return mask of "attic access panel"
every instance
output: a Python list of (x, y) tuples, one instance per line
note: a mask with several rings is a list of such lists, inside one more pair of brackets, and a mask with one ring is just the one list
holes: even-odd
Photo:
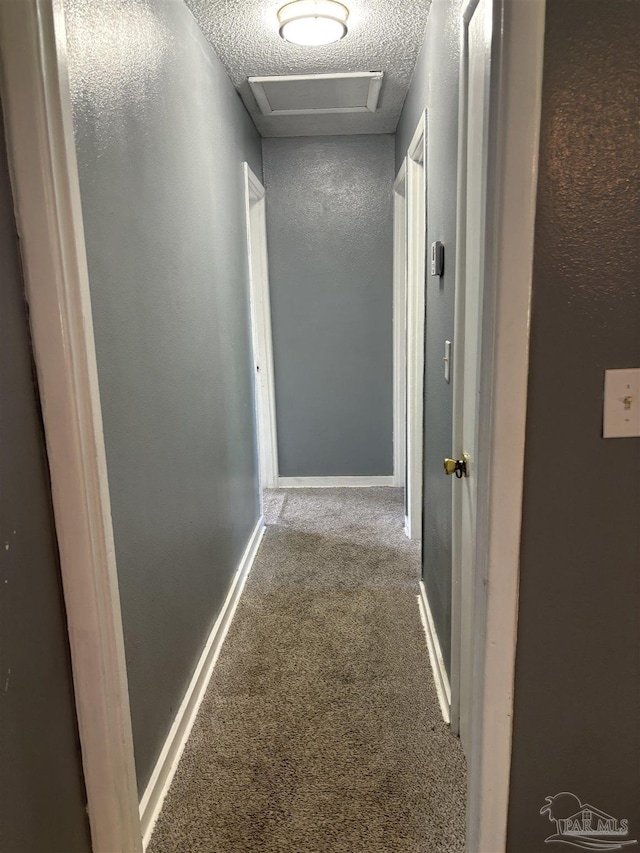
[(384, 72), (353, 72), (343, 73), (288, 76), (249, 77), (248, 81), (262, 113), (268, 116), (287, 115), (351, 113), (376, 112)]

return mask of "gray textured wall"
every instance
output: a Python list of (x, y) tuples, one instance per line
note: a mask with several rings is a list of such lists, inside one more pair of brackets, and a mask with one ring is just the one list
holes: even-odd
[(7, 169), (2, 118), (0, 107), (0, 365), (0, 852), (5, 853), (79, 853), (90, 850), (84, 786), (77, 731), (66, 624), (51, 503), (49, 477), (31, 349), (12, 198)]
[(525, 481), (508, 850), (514, 853), (565, 850), (567, 845), (543, 843), (555, 826), (538, 813), (546, 798), (564, 790), (616, 817), (630, 820), (631, 838), (640, 839), (639, 666), (640, 566), (640, 438), (602, 440), (603, 370), (640, 365), (640, 261), (637, 228), (640, 193), (637, 125), (640, 23), (636, 0), (547, 0), (540, 162), (535, 247)]
[(258, 516), (243, 185), (241, 162), (246, 159), (261, 174), (261, 141), (220, 64), (181, 0), (71, 0), (66, 4), (73, 103), (117, 559), (122, 606), (139, 789), (145, 786)]
[(451, 645), (451, 478), (443, 476), (442, 461), (452, 453), (452, 385), (445, 382), (442, 363), (445, 340), (452, 340), (455, 359), (454, 320), (454, 300), (456, 233), (458, 78), (459, 72), (459, 3), (446, 0), (433, 0), (428, 18), (424, 45), (418, 60), (396, 135), (396, 167), (400, 166), (424, 108), (429, 107), (427, 134), (427, 248), (435, 240), (443, 241), (445, 248), (445, 273), (440, 279), (426, 275), (425, 399), (423, 576), (446, 667), (450, 671)]
[(390, 475), (393, 471), (392, 280), (392, 190), (394, 166), (394, 137), (389, 135), (263, 140), (274, 355), (280, 476)]

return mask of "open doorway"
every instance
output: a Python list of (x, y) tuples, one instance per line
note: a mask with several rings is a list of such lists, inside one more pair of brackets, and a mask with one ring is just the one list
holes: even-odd
[[(394, 466), (394, 486), (404, 487), (406, 483), (406, 472), (407, 366), (407, 178), (406, 158), (404, 159), (394, 182), (393, 191), (393, 316), (394, 400), (393, 440)], [(405, 519), (407, 514), (405, 497)]]
[(278, 455), (275, 392), (267, 249), (265, 187), (245, 161), (244, 166), (245, 200), (246, 212), (253, 361), (255, 370), (254, 379), (258, 461), (260, 488), (261, 496), (265, 488), (275, 488), (278, 483)]
[[(401, 254), (406, 244), (406, 370), (404, 378), (406, 409), (405, 502), (405, 531), (409, 539), (420, 539), (422, 535), (422, 512), (423, 474), (422, 470), (424, 429), (424, 354), (425, 332), (425, 243), (427, 227), (426, 216), (426, 130), (427, 116), (425, 111), (419, 121), (407, 151), (404, 180), (401, 171), (396, 180), (397, 187), (405, 185), (406, 207), (402, 216), (400, 203), (395, 207), (405, 224), (406, 243), (401, 247), (402, 239), (398, 240), (397, 247), (401, 253), (396, 263), (401, 264)], [(403, 365), (396, 363), (396, 382), (402, 382), (399, 371)]]

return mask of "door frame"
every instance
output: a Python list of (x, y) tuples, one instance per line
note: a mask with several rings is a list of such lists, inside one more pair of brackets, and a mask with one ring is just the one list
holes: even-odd
[(142, 846), (124, 646), (103, 433), (81, 205), (66, 57), (63, 0), (0, 1), (0, 52), (3, 107), (14, 205), (20, 240), (31, 335), (41, 403), (68, 630), (76, 710), (93, 851), (104, 853), (115, 850), (142, 851)]
[(246, 232), (249, 273), (249, 286), (253, 361), (255, 370), (254, 378), (259, 478), (261, 499), (263, 488), (277, 488), (279, 480), (275, 386), (268, 264), (265, 187), (245, 161), (243, 167), (245, 199)]
[(407, 370), (406, 377), (406, 505), (405, 532), (410, 539), (422, 539), (423, 493), (424, 409), (424, 374), (426, 265), (425, 261), (427, 222), (426, 192), (427, 186), (427, 132), (428, 114), (426, 109), (419, 120), (407, 150), (406, 163), (407, 220), (407, 276), (406, 293), (407, 315), (406, 332), (407, 336), (406, 351)]
[[(477, 403), (470, 419), (475, 421), (477, 437), (475, 447), (465, 444), (465, 420), (468, 395), (465, 379), (470, 373), (475, 375), (475, 386), (470, 391), (479, 396), (487, 380), (481, 374), (481, 353), (490, 351), (491, 342), (484, 339), (480, 315), (487, 317), (482, 295), (489, 295), (490, 282), (486, 282), (486, 270), (478, 269), (477, 302), (467, 300), (467, 264), (466, 251), (469, 217), (467, 206), (468, 147), (469, 125), (468, 117), (469, 31), (471, 20), (478, 11), (481, 0), (466, 0), (461, 11), (461, 37), (459, 94), (459, 110), (456, 284), (454, 298), (454, 331), (457, 357), (454, 364), (452, 435), (451, 453), (458, 460), (467, 452), (467, 464), (474, 467), (476, 492), (473, 498), (477, 507), (480, 497), (477, 474), (487, 453), (486, 441)], [(472, 644), (474, 625), (473, 567), (464, 563), (465, 532), (464, 527), (464, 490), (473, 487), (462, 480), (459, 485), (452, 481), (452, 555), (451, 695), (450, 712), (452, 731), (460, 737), (466, 753), (470, 747), (470, 712), (472, 657)], [(473, 226), (478, 245), (483, 245), (485, 261), (491, 248), (486, 245), (488, 168), (488, 131), (491, 93), (490, 89), (493, 54), (489, 60), (488, 88), (485, 84), (484, 101), (480, 177), (483, 187), (480, 197), (481, 221)], [(477, 342), (470, 371), (466, 371), (467, 337), (467, 319), (477, 323)], [(494, 0), (485, 0), (485, 12), (495, 15)], [(487, 20), (479, 22), (484, 34), (487, 30)], [(492, 42), (488, 47), (492, 55), (495, 49)], [(479, 531), (476, 515), (475, 531)], [(473, 261), (474, 267), (483, 266)]]
[[(467, 851), (506, 850), (518, 604), (519, 557), (523, 491), (531, 297), (544, 42), (545, 0), (493, 0), (492, 65), (488, 111), (487, 184), (493, 191), (486, 196), (485, 251), (480, 376), (478, 477), (491, 488), (479, 489), (477, 512), (476, 563), (471, 577), (476, 626), (471, 687), (467, 694), (471, 705), (471, 745), (468, 780)], [(457, 212), (456, 287), (456, 333), (462, 318), (465, 250), (466, 78), (467, 26), (478, 0), (466, 0), (462, 8)], [(459, 721), (460, 683), (460, 542), (454, 538), (452, 616), (452, 638), (456, 654), (452, 694), (452, 718)], [(454, 528), (461, 508), (453, 496)], [(459, 415), (460, 400), (456, 393), (455, 414)], [(462, 365), (454, 364), (456, 382)]]
[(407, 383), (406, 379), (407, 359), (407, 197), (407, 161), (405, 156), (393, 184), (393, 352), (394, 380), (393, 397), (394, 401), (393, 420), (393, 484), (398, 487), (404, 487), (406, 480), (406, 415)]

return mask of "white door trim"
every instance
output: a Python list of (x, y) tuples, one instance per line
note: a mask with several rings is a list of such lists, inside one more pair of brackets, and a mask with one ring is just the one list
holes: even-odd
[(406, 369), (407, 325), (406, 321), (407, 267), (407, 218), (406, 179), (407, 167), (405, 158), (398, 172), (393, 187), (393, 210), (394, 214), (393, 235), (393, 380), (394, 411), (393, 416), (393, 435), (394, 485), (400, 487), (405, 486), (406, 474)]
[[(479, 418), (480, 476), (491, 488), (479, 490), (474, 597), (476, 620), (471, 705), (472, 744), (469, 765), (467, 829), (468, 853), (491, 850), (500, 853), (506, 849), (518, 602), (519, 558), (523, 489), (531, 293), (544, 42), (545, 0), (493, 0), (494, 15), (488, 149), (488, 184), (492, 189), (487, 205), (484, 312), (482, 333), (481, 386)], [(460, 175), (458, 195), (458, 245), (456, 279), (463, 275), (465, 175)], [(470, 20), (476, 0), (468, 0), (463, 7), (463, 21)], [(460, 141), (466, 138), (463, 106), (461, 102)], [(465, 44), (461, 51), (461, 80), (465, 79)]]
[(427, 135), (427, 110), (420, 118), (407, 152), (407, 213), (408, 241), (407, 264), (407, 370), (406, 415), (407, 427), (406, 450), (406, 487), (407, 513), (405, 529), (409, 538), (420, 539), (422, 535), (423, 494), (424, 396), (425, 298), (425, 255), (427, 216), (426, 205), (427, 161), (426, 139)]
[(265, 187), (246, 162), (243, 164), (245, 188), (245, 202), (247, 245), (248, 249), (253, 360), (255, 370), (256, 416), (261, 493), (264, 488), (275, 488), (278, 484), (278, 456), (275, 389), (267, 248)]
[(142, 850), (126, 671), (89, 290), (67, 68), (62, 0), (22, 0), (0, 3), (0, 46), (3, 107), (16, 216), (20, 239), (33, 347), (41, 400), (70, 645), (76, 707), (93, 849), (97, 853)]

